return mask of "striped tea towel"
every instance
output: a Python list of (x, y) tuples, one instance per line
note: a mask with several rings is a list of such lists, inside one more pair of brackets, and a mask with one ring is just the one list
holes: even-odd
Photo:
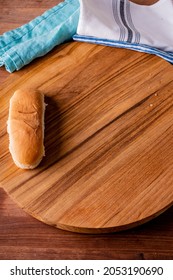
[(26, 65), (36, 58), (44, 55), (54, 48), (56, 46), (64, 42), (72, 39), (72, 37), (76, 32), (79, 16), (79, 0), (65, 0), (65, 1), (54, 7), (46, 11), (45, 13), (26, 24), (18, 28), (5, 33), (0, 36), (0, 66), (5, 66), (6, 70), (10, 72), (21, 69), (25, 65)]
[(116, 47), (125, 48), (157, 55), (171, 63), (173, 63), (173, 0), (161, 0), (150, 6), (136, 4), (128, 0), (80, 0), (80, 16), (76, 35), (73, 36), (74, 40)]

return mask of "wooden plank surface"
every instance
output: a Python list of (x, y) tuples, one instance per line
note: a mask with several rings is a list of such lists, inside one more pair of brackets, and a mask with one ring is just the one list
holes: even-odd
[[(122, 233), (118, 235), (120, 239), (122, 236), (122, 241), (123, 239), (124, 234), (126, 238), (129, 236), (129, 238), (127, 242), (128, 245), (129, 243), (129, 248), (127, 245), (125, 250), (122, 245), (124, 243), (121, 243), (122, 248), (121, 249), (113, 250), (113, 252), (112, 253), (112, 249), (110, 254), (108, 257), (108, 254), (102, 252), (101, 254), (102, 249), (102, 245), (99, 249), (96, 245), (95, 250), (98, 250), (98, 254), (100, 254), (100, 256), (103, 254), (103, 258), (109, 257), (110, 256), (110, 258), (113, 256), (119, 258), (130, 258), (131, 255), (131, 258), (142, 258), (144, 257), (143, 253), (139, 253), (146, 250), (145, 249), (146, 244), (143, 248), (141, 246), (138, 250), (137, 246), (136, 252), (135, 249), (135, 244), (133, 248), (134, 249), (130, 249), (130, 242), (131, 240), (129, 235), (132, 233), (133, 236), (134, 232), (132, 230), (125, 233)], [(172, 227), (169, 223), (170, 228), (169, 226), (167, 229), (168, 230), (164, 236), (163, 233), (163, 232), (158, 230), (157, 233), (158, 234), (160, 239), (164, 242), (161, 243), (164, 244), (164, 251), (163, 248), (161, 250), (161, 246), (157, 248), (158, 244), (154, 243), (154, 247), (153, 245), (154, 250), (148, 249), (150, 252), (148, 256), (145, 251), (145, 258), (153, 257), (156, 258), (160, 256), (165, 257), (165, 258), (169, 258), (171, 255), (172, 249), (169, 245), (169, 249), (167, 244), (167, 246), (166, 246), (168, 239), (164, 237), (169, 233), (169, 236), (171, 236), (172, 230), (169, 230), (173, 228)], [(94, 240), (99, 240), (99, 238), (103, 241), (106, 237), (107, 243), (110, 239), (110, 236), (112, 237), (114, 241), (112, 244), (113, 248), (116, 245), (115, 242), (117, 235), (115, 235), (111, 234), (113, 235), (99, 237), (92, 237), (93, 242), (95, 243)], [(84, 258), (86, 257), (85, 250), (83, 247), (81, 254), (79, 254), (79, 255)], [(25, 248), (21, 253), (20, 255), (19, 252), (17, 254), (21, 256), (26, 256), (25, 253), (26, 253)], [(90, 252), (93, 252), (93, 258), (99, 256), (96, 254), (94, 254), (94, 249), (91, 245), (92, 248)], [(60, 231), (56, 230), (57, 238), (62, 234), (59, 233), (62, 233), (62, 231)], [(77, 235), (70, 233), (64, 233), (64, 230), (63, 232), (65, 235), (74, 236), (74, 237)], [(88, 239), (91, 243), (91, 237), (86, 236), (84, 237), (81, 236), (81, 240), (84, 238), (88, 238)], [(9, 79), (11, 79), (12, 80), (17, 78), (19, 74), (17, 74)], [(49, 257), (58, 257), (58, 253), (56, 251), (54, 255)], [(54, 230), (49, 228), (51, 227), (48, 227), (50, 230), (50, 234), (52, 234), (52, 230)], [(107, 252), (110, 250), (109, 245), (106, 252)], [(143, 236), (143, 239), (139, 239), (145, 241), (143, 240), (146, 238), (146, 234), (144, 238)], [(157, 221), (162, 218), (157, 218), (156, 221)], [(145, 229), (145, 227), (140, 227), (140, 231), (141, 229), (141, 228)], [(30, 255), (31, 257), (33, 252), (32, 250), (31, 250), (32, 251)], [(31, 218), (27, 216), (29, 220), (29, 222)], [(146, 227), (149, 226), (150, 223), (146, 225)], [(25, 74), (24, 71), (26, 71), (26, 68), (23, 72), (23, 74)], [(38, 228), (40, 225), (40, 223), (38, 223)], [(67, 256), (64, 252), (64, 256), (66, 256), (67, 258)], [(164, 220), (161, 220), (161, 225), (163, 221)], [(155, 226), (155, 222), (153, 222), (152, 225), (154, 224)], [(42, 224), (42, 226), (44, 229), (45, 230), (44, 226)], [(122, 252), (118, 253), (118, 251), (119, 250)], [(3, 215), (6, 217), (9, 215)], [(136, 229), (137, 233), (139, 229)], [(66, 244), (68, 248), (68, 243), (66, 243)], [(133, 255), (132, 251), (135, 252), (134, 254)], [(169, 213), (169, 212), (168, 210), (166, 213)], [(3, 254), (3, 249), (2, 251), (2, 256)], [(152, 252), (156, 252), (154, 253), (152, 255)], [(162, 215), (162, 216), (163, 217), (165, 214)], [(71, 256), (73, 255), (71, 252)], [(159, 254), (158, 252), (160, 252), (160, 255)], [(39, 254), (38, 252), (37, 257)], [(17, 212), (20, 213), (20, 212), (21, 211)], [(169, 214), (168, 214), (168, 218), (169, 216)], [(35, 219), (34, 222), (36, 222)], [(150, 234), (152, 232), (151, 230)], [(154, 240), (151, 241), (154, 242)], [(43, 253), (42, 257), (44, 255)], [(19, 210), (18, 207), (17, 209)], [(22, 245), (21, 247), (23, 248)], [(162, 250), (162, 255), (161, 253)], [(151, 102), (150, 104), (152, 104)], [(61, 234), (59, 235), (57, 234)], [(137, 237), (139, 238), (139, 236)], [(87, 245), (86, 243), (85, 245)], [(51, 246), (53, 246), (52, 244)], [(11, 248), (10, 246), (9, 248)], [(77, 252), (79, 253), (79, 251)], [(3, 192), (2, 193), (3, 195)], [(170, 215), (171, 217), (171, 214)], [(2, 218), (3, 220), (3, 217)], [(165, 224), (164, 225), (165, 227)], [(16, 229), (17, 231), (17, 228)], [(145, 230), (144, 231), (145, 233)], [(169, 240), (170, 242), (170, 239)], [(110, 242), (112, 241), (109, 241)], [(8, 253), (8, 250), (7, 251)], [(49, 254), (50, 256), (50, 253)]]

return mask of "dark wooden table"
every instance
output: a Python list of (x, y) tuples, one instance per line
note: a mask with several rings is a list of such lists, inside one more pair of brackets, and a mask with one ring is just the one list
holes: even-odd
[[(73, 233), (53, 228), (38, 221), (24, 212), (10, 199), (2, 188), (0, 188), (0, 259), (74, 259), (79, 260), (86, 259), (113, 259), (117, 260), (132, 259), (173, 259), (173, 207), (155, 219), (139, 227), (126, 231), (113, 234), (91, 235)], [(44, 12), (47, 9), (56, 5), (61, 1), (55, 0), (5, 0), (0, 0), (0, 34), (4, 32), (17, 27), (25, 23)], [(0, 68), (0, 84), (11, 75), (4, 68)]]

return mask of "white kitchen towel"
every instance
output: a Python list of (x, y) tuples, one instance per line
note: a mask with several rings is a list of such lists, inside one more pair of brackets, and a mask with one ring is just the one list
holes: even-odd
[(171, 63), (173, 63), (173, 0), (161, 0), (150, 6), (136, 4), (128, 0), (80, 0), (80, 14), (77, 32), (74, 36), (74, 40), (117, 47), (130, 49), (143, 52), (154, 54), (166, 60)]

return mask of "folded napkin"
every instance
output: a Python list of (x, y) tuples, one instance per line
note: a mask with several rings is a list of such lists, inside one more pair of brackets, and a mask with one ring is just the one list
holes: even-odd
[(161, 0), (150, 6), (136, 4), (127, 0), (80, 0), (80, 13), (79, 22), (77, 30), (77, 34), (73, 36), (73, 39), (79, 41), (105, 45), (116, 47), (125, 48), (157, 55), (171, 63), (173, 63), (173, 0)]
[(29, 63), (37, 57), (43, 56), (56, 46), (62, 43), (71, 39), (76, 32), (78, 22), (79, 14), (79, 0), (66, 0), (60, 4), (45, 12), (45, 13), (26, 24), (18, 28), (11, 31), (7, 32), (0, 36), (0, 66), (4, 65), (7, 71), (12, 72), (20, 69), (25, 65)]
[(136, 4), (127, 0), (65, 0), (65, 1), (47, 11), (42, 15), (34, 19), (28, 23), (14, 30), (4, 33), (0, 38), (0, 66), (4, 65), (7, 71), (12, 72), (20, 69), (36, 58), (44, 55), (58, 45), (66, 41), (73, 39), (79, 41), (105, 45), (115, 47), (125, 48), (157, 55), (171, 63), (173, 63), (173, 7), (173, 0), (161, 0), (150, 6)]

